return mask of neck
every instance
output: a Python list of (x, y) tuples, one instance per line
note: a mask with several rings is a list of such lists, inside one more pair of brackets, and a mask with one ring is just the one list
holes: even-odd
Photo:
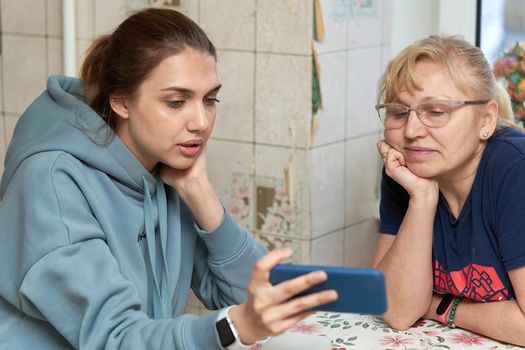
[(481, 146), (471, 159), (455, 169), (439, 176), (438, 179), (439, 189), (446, 200), (449, 207), (454, 216), (458, 217), (471, 190), (484, 149), (484, 145)]

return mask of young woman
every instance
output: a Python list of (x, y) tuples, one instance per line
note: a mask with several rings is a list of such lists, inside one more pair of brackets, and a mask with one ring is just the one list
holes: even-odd
[[(215, 120), (217, 96), (221, 87), (217, 76), (215, 49), (202, 30), (185, 15), (169, 10), (147, 9), (130, 16), (112, 34), (99, 38), (91, 47), (82, 68), (81, 80), (60, 76), (49, 77), (47, 89), (20, 118), (7, 153), (5, 170), (0, 187), (0, 342), (2, 349), (188, 349), (245, 348), (268, 336), (281, 333), (309, 314), (307, 310), (338, 297), (333, 290), (289, 300), (291, 296), (327, 278), (323, 272), (317, 272), (274, 286), (268, 281), (270, 268), (291, 255), (289, 249), (276, 250), (265, 255), (265, 249), (235, 224), (220, 203), (207, 177), (205, 149)], [(184, 315), (190, 288), (208, 308), (220, 311), (203, 316)]]
[(380, 82), (377, 111), (384, 124), (384, 139), (378, 143), (378, 150), (384, 162), (380, 210), (381, 220), (379, 236), (374, 265), (385, 272), (389, 309), (383, 318), (395, 328), (406, 329), (421, 317), (438, 320), (452, 327), (458, 326), (500, 340), (525, 346), (525, 185), (525, 134), (507, 126), (512, 117), (501, 113), (507, 111), (508, 95), (496, 84), (491, 70), (481, 51), (461, 38), (432, 36), (410, 45), (390, 62)]

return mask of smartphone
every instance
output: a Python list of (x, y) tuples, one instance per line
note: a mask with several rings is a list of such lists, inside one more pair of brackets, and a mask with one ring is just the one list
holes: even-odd
[(376, 269), (311, 265), (280, 264), (271, 270), (270, 275), (270, 282), (274, 285), (313, 271), (323, 270), (327, 273), (328, 279), (324, 282), (314, 286), (299, 294), (298, 296), (329, 289), (333, 289), (337, 291), (339, 300), (318, 306), (313, 310), (350, 313), (363, 313), (377, 315), (383, 314), (387, 309), (385, 282), (383, 272)]

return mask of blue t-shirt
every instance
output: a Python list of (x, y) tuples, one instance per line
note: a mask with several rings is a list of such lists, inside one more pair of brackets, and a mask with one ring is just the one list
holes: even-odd
[[(481, 301), (501, 300), (514, 298), (514, 292), (507, 272), (525, 265), (525, 134), (510, 128), (504, 128), (497, 131), (488, 142), (483, 153), (470, 193), (458, 217), (452, 214), (444, 197), (440, 195), (433, 228), (433, 245), (432, 249), (434, 288), (435, 292), (462, 295), (470, 299)], [(407, 210), (409, 197), (406, 191), (383, 171), (380, 208), (381, 223), (379, 229), (381, 233), (396, 234)]]

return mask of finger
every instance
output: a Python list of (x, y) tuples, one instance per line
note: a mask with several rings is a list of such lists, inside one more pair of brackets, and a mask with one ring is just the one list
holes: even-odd
[(258, 260), (255, 264), (252, 275), (252, 281), (258, 284), (261, 283), (267, 283), (269, 280), (269, 271), (279, 263), (291, 257), (293, 253), (291, 249), (287, 248), (280, 248), (271, 251), (267, 254)]
[(272, 323), (266, 327), (269, 331), (271, 336), (275, 336), (283, 333), (293, 327), (297, 325), (299, 322), (313, 314), (313, 312), (302, 312), (304, 313), (297, 314), (285, 319), (280, 320)]
[(280, 283), (274, 286), (275, 287), (267, 292), (269, 301), (275, 304), (281, 303), (289, 299), (315, 285), (326, 281), (328, 277), (325, 271), (314, 271), (309, 273)]
[(272, 324), (293, 317), (298, 314), (309, 313), (314, 308), (320, 305), (335, 301), (338, 297), (337, 292), (332, 289), (293, 298), (283, 303), (270, 307), (265, 311), (264, 320), (266, 324)]

